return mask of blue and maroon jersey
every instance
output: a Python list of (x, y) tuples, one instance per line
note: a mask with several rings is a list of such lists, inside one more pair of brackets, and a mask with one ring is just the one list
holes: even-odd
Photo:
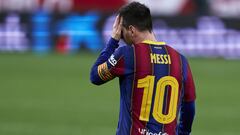
[[(178, 115), (182, 107), (183, 103), (190, 103), (195, 101), (195, 89), (191, 71), (187, 59), (175, 50), (163, 42), (144, 41), (141, 43), (130, 46), (123, 46), (118, 48), (117, 41), (112, 41), (115, 39), (111, 39), (114, 47), (106, 48), (101, 54), (99, 58), (93, 67), (91, 73), (91, 79), (94, 84), (102, 84), (116, 77), (119, 77), (120, 87), (120, 111), (117, 131), (116, 135), (146, 135), (150, 134), (161, 135), (178, 135)], [(182, 128), (187, 122), (182, 117)], [(187, 129), (190, 132), (182, 133), (183, 135), (190, 133), (191, 129)], [(192, 123), (190, 119), (190, 128)], [(180, 114), (187, 114), (184, 112)]]

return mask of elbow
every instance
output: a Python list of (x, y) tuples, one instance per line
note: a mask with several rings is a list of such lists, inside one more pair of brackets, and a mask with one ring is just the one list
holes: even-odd
[(104, 83), (104, 81), (102, 81), (98, 74), (97, 69), (97, 68), (95, 65), (91, 70), (90, 76), (90, 80), (92, 84), (96, 85), (100, 85)]
[(100, 84), (97, 80), (96, 78), (95, 80), (95, 78), (91, 76), (90, 79), (91, 83), (95, 85), (100, 85)]
[(90, 78), (90, 82), (95, 85), (101, 85), (102, 84), (101, 81), (97, 75), (96, 75), (92, 72), (91, 71)]

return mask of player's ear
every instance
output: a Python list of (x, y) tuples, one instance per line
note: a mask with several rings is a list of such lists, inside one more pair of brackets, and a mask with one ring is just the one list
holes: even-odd
[(135, 34), (136, 30), (137, 29), (133, 26), (131, 25), (130, 24), (129, 29), (131, 36), (133, 36)]

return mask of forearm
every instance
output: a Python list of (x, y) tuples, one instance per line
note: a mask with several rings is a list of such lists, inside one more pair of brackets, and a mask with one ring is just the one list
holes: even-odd
[(110, 38), (110, 39), (107, 44), (106, 46), (101, 52), (94, 65), (95, 66), (97, 66), (108, 60), (108, 59), (114, 52), (116, 48), (118, 48), (119, 45), (118, 44), (119, 41), (115, 40), (114, 38)]
[(194, 101), (192, 102), (183, 102), (181, 109), (180, 119), (178, 127), (178, 135), (189, 135), (191, 133), (191, 129), (195, 114), (195, 103)]
[(118, 48), (119, 45), (118, 44), (119, 41), (115, 40), (116, 39), (111, 38), (108, 43), (106, 47), (102, 50), (99, 56), (94, 64), (91, 69), (90, 79), (93, 84), (99, 85), (105, 82), (103, 81), (102, 81), (98, 74), (98, 66), (103, 63), (107, 61), (109, 57), (113, 54), (116, 48)]

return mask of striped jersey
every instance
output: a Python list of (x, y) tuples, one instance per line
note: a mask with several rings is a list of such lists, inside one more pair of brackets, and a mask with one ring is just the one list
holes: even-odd
[(103, 83), (108, 81), (116, 77), (119, 77), (120, 89), (120, 109), (118, 125), (116, 133), (118, 135), (176, 135), (178, 131), (177, 132), (178, 117), (179, 111), (183, 102), (190, 102), (195, 100), (195, 88), (190, 67), (186, 58), (178, 52), (163, 42), (157, 42), (146, 40), (141, 43), (127, 46), (120, 47), (113, 51), (113, 52), (107, 60), (99, 64), (95, 70), (99, 81)]

